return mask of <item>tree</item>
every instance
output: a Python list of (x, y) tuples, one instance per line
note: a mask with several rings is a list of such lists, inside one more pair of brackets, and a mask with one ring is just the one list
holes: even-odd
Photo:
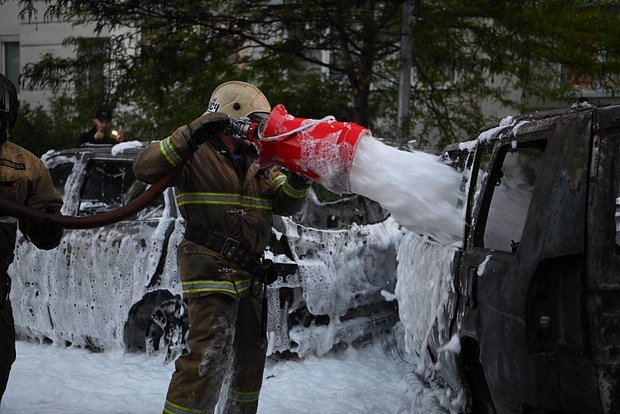
[[(396, 114), (402, 3), (406, 1), (350, 0), (245, 1), (135, 0), (47, 0), (47, 14), (58, 14), (94, 24), (100, 30), (127, 27), (131, 30), (110, 36), (107, 46), (108, 101), (125, 103), (133, 116), (124, 121), (156, 139), (204, 110), (211, 90), (223, 80), (238, 78), (258, 82), (273, 102), (284, 103), (290, 113), (304, 117), (320, 117), (329, 114), (373, 128), (376, 134), (393, 138)], [(598, 83), (598, 87), (617, 91), (620, 68), (620, 9), (608, 0), (413, 0), (411, 115), (408, 130), (423, 137), (436, 137), (440, 145), (475, 132), (484, 121), (480, 104), (485, 100), (527, 111), (527, 103), (557, 100), (565, 104), (579, 95), (565, 81), (567, 71)], [(85, 69), (93, 57), (87, 53), (72, 59), (47, 59), (26, 68), (25, 78), (30, 86), (46, 83), (56, 86)], [(25, 14), (32, 13), (32, 0), (20, 0)], [(81, 45), (85, 39), (69, 39), (70, 44)], [(517, 98), (511, 98), (510, 91), (519, 90)]]

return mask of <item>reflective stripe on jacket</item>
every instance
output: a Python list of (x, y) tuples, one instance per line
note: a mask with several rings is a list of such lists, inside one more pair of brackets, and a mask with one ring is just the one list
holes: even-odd
[(182, 282), (182, 289), (186, 297), (191, 295), (203, 293), (212, 293), (216, 292), (221, 293), (225, 293), (229, 295), (241, 295), (246, 293), (251, 288), (252, 280), (250, 279), (242, 279), (237, 281), (217, 280), (194, 280)]
[(163, 411), (164, 414), (192, 414), (201, 413), (203, 410), (185, 407), (179, 404), (174, 403), (170, 401), (166, 400)]

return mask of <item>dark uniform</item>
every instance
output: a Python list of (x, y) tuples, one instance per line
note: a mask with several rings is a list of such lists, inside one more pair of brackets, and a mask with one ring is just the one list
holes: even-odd
[[(59, 211), (62, 204), (62, 199), (54, 187), (49, 172), (41, 160), (28, 151), (10, 142), (6, 142), (0, 146), (0, 197), (37, 209), (53, 213)], [(17, 220), (10, 217), (0, 217), (0, 401), (6, 388), (11, 366), (15, 359), (15, 331), (11, 303), (9, 299), (10, 281), (7, 270), (12, 261), (16, 238)], [(59, 245), (63, 230), (48, 223), (34, 224), (20, 221), (19, 228), (36, 246), (42, 249), (50, 249)]]
[(187, 161), (175, 185), (177, 204), (186, 223), (185, 237), (178, 247), (177, 255), (184, 296), (188, 300), (190, 328), (188, 340), (190, 352), (178, 358), (165, 402), (164, 413), (184, 413), (213, 412), (223, 385), (226, 402), (219, 401), (224, 412), (256, 412), (266, 356), (265, 317), (263, 285), (257, 277), (258, 262), (271, 237), (272, 214), (291, 215), (303, 205), (310, 183), (296, 175), (287, 176), (275, 168), (261, 170), (251, 147), (232, 155), (219, 138), (215, 137), (195, 148), (191, 143), (191, 129), (186, 126), (178, 129), (168, 138), (153, 143), (140, 153), (134, 164), (135, 175), (145, 182), (152, 182), (183, 161)]
[[(114, 145), (124, 140), (119, 131), (115, 131), (111, 129), (112, 113), (108, 109), (100, 108), (94, 113), (93, 126), (89, 130), (81, 134), (79, 138), (79, 144), (109, 144)], [(104, 135), (98, 139), (95, 136), (99, 130)]]
[(118, 144), (119, 141), (112, 137), (110, 128), (105, 129), (103, 138), (97, 141), (94, 137), (98, 130), (97, 126), (93, 126), (92, 128), (85, 132), (80, 135), (79, 140), (79, 144), (83, 144), (87, 143), (94, 144), (108, 144), (113, 145)]

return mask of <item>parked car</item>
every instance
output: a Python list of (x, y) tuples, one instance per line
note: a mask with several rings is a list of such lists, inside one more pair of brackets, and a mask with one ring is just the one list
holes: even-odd
[[(173, 189), (169, 188), (155, 201), (134, 216), (108, 226), (82, 230), (66, 230), (59, 248), (49, 251), (39, 251), (22, 236), (18, 238), (15, 261), (9, 270), (13, 280), (12, 298), (18, 336), (99, 350), (122, 348), (131, 351), (164, 352), (169, 361), (183, 351), (188, 324), (186, 303), (181, 298), (181, 289), (176, 262), (176, 248), (182, 238), (185, 224), (176, 207)], [(390, 328), (398, 318), (396, 304), (385, 301), (381, 291), (394, 291), (396, 262), (395, 255), (400, 228), (377, 203), (356, 195), (336, 196), (317, 186), (311, 193), (303, 210), (293, 218), (275, 218), (272, 241), (264, 255), (274, 261), (281, 277), (268, 288), (269, 319), (267, 329), (269, 337), (269, 352), (292, 352), (301, 355), (326, 353), (335, 343), (349, 343)], [(43, 158), (64, 201), (62, 214), (81, 216), (109, 211), (127, 203), (142, 193), (148, 186), (134, 177), (132, 162), (146, 143), (128, 142), (114, 146), (94, 145), (48, 152)]]
[[(399, 302), (401, 317), (408, 333), (407, 339), (426, 370), (426, 377), (447, 387), (453, 408), (470, 413), (620, 413), (620, 228), (618, 224), (620, 192), (620, 106), (594, 107), (582, 104), (563, 112), (540, 113), (507, 119), (500, 124), (481, 133), (477, 139), (448, 146), (444, 158), (463, 173), (462, 200), (466, 221), (462, 246), (446, 246), (415, 234), (406, 234), (399, 248), (399, 267), (397, 296), (409, 298), (410, 303)], [(414, 306), (420, 307), (415, 319), (407, 314)], [(423, 256), (428, 260), (424, 264), (416, 260)]]

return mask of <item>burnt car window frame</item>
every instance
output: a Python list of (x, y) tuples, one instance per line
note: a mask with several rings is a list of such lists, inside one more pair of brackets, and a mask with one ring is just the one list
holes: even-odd
[[(480, 184), (483, 193), (479, 202), (480, 204), (476, 222), (473, 224), (472, 247), (504, 252), (511, 254), (516, 253), (518, 246), (519, 240), (514, 240), (515, 244), (508, 249), (499, 248), (492, 246), (487, 246), (485, 239), (492, 203), (494, 199), (496, 185), (491, 183), (496, 183), (502, 179), (504, 163), (507, 155), (511, 152), (517, 153), (520, 151), (531, 149), (539, 149), (542, 155), (541, 165), (543, 161), (546, 144), (545, 140), (533, 137), (532, 139), (513, 140), (507, 141), (503, 140), (496, 143), (493, 147), (488, 161), (481, 160), (477, 175), (486, 175)], [(527, 219), (527, 215), (531, 201), (531, 197), (524, 212), (523, 221), (519, 235), (521, 236)], [(536, 179), (532, 186), (532, 190), (536, 184)], [(493, 167), (489, 171), (489, 165)]]
[(612, 221), (615, 225), (614, 237), (612, 238), (613, 254), (615, 258), (615, 265), (616, 269), (620, 268), (620, 191), (620, 139), (613, 140), (612, 146), (613, 150), (613, 156), (611, 157), (612, 179), (612, 193), (609, 201), (614, 205), (611, 208), (611, 213), (613, 216)]
[[(136, 178), (133, 172), (133, 159), (125, 158), (97, 157), (93, 157), (83, 161), (86, 163), (84, 176), (80, 186), (77, 209), (77, 215), (82, 216), (86, 216), (110, 211), (128, 203), (144, 192), (148, 188), (146, 184)], [(102, 207), (92, 207), (89, 212), (85, 212), (81, 202), (88, 200), (97, 200), (97, 198), (89, 199), (85, 199), (84, 194), (86, 190), (93, 172), (98, 166), (113, 165), (115, 164), (122, 165), (124, 173), (120, 190), (119, 195), (111, 199), (114, 202), (105, 206), (106, 200), (101, 200)], [(122, 221), (136, 221), (162, 218), (165, 214), (165, 196), (163, 193), (152, 203), (143, 210), (135, 215), (127, 218)], [(129, 173), (129, 179), (125, 178), (127, 173)]]
[[(69, 178), (73, 171), (74, 166), (77, 161), (74, 159), (66, 159), (66, 161), (62, 161), (48, 168), (54, 186), (61, 196), (64, 197), (65, 191), (65, 186)], [(66, 169), (67, 165), (70, 168)]]
[(620, 133), (614, 139), (608, 137), (612, 151), (612, 156), (607, 158), (611, 160), (612, 180), (609, 198), (610, 210), (607, 214), (608, 217), (611, 216), (611, 222), (615, 224), (614, 230), (609, 243), (611, 260), (610, 261), (615, 271), (620, 271), (620, 182)]

